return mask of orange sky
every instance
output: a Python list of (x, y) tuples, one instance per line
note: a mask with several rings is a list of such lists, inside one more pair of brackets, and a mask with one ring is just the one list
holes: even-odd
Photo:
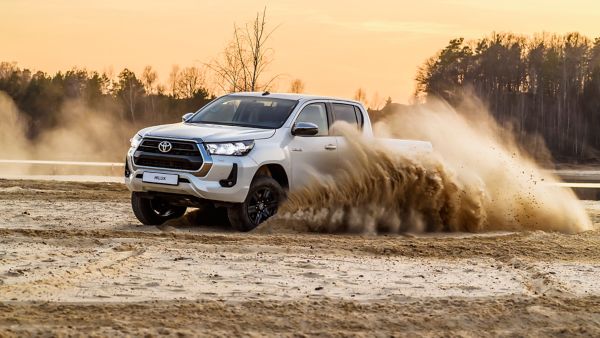
[(306, 82), (306, 92), (351, 98), (358, 87), (364, 87), (370, 99), (377, 90), (380, 97), (390, 96), (397, 102), (407, 102), (414, 90), (414, 77), (417, 67), (454, 37), (477, 38), (494, 31), (530, 34), (543, 31), (560, 33), (578, 31), (592, 38), (600, 35), (600, 1), (520, 0), (489, 1), (485, 0), (356, 1), (352, 0), (255, 1), (159, 0), (0, 0), (0, 61), (17, 61), (20, 66), (51, 72), (76, 66), (102, 71), (112, 68), (116, 73), (126, 66), (140, 74), (145, 65), (153, 65), (159, 72), (159, 80), (165, 81), (172, 65), (200, 65), (217, 56), (231, 36), (233, 23), (245, 23), (266, 5), (268, 22), (279, 26), (270, 43), (276, 53), (271, 72), (284, 74), (276, 89), (286, 91), (292, 78), (299, 78)]

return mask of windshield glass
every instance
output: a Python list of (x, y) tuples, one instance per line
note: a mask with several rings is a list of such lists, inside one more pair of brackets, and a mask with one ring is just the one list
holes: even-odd
[(239, 96), (230, 95), (219, 98), (200, 110), (187, 122), (194, 123), (221, 124), (248, 127), (253, 127), (273, 129), (280, 128), (285, 122), (295, 106), (297, 102), (296, 100), (279, 99), (264, 97)]

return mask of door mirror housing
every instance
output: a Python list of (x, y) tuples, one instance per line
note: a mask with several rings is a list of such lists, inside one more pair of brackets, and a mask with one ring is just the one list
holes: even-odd
[(189, 113), (187, 113), (182, 116), (182, 122), (186, 122), (195, 114), (191, 112)]
[(317, 125), (313, 123), (307, 122), (299, 122), (294, 124), (292, 128), (292, 135), (299, 136), (313, 136), (319, 133), (319, 129)]

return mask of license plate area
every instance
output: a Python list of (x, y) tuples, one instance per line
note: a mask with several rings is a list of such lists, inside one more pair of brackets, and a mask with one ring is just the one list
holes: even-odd
[(151, 183), (169, 185), (178, 185), (179, 177), (179, 175), (168, 174), (149, 172), (144, 172), (143, 174), (142, 181), (146, 183)]

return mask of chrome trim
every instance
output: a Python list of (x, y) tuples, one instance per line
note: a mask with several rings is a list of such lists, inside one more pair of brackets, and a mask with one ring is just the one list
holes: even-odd
[[(212, 167), (213, 163), (212, 157), (210, 155), (206, 150), (202, 143), (195, 140), (167, 137), (159, 137), (149, 136), (147, 137), (143, 136), (138, 146), (132, 151), (131, 157), (132, 169), (135, 170), (138, 168), (150, 170), (155, 170), (157, 169), (170, 171), (175, 172), (181, 172), (190, 173), (197, 177), (202, 177), (206, 176)], [(133, 155), (139, 147), (146, 139), (163, 140), (180, 141), (189, 142), (195, 144), (201, 155), (203, 162), (199, 169), (194, 171), (190, 170), (171, 168), (155, 167), (143, 166), (135, 164), (133, 157)]]

